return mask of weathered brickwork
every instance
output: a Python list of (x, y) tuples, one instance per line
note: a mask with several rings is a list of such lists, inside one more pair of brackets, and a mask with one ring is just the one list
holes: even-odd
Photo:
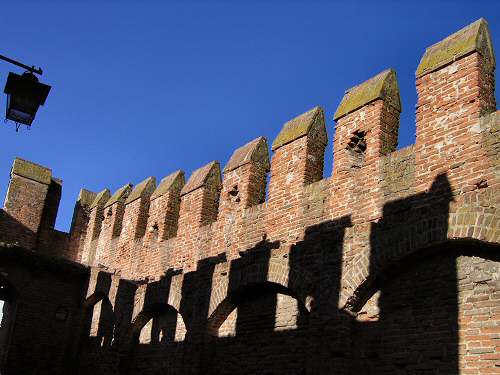
[(486, 21), (481, 19), (427, 49), (417, 70), (416, 144), (397, 151), (401, 104), (396, 74), (391, 68), (347, 91), (335, 114), (334, 161), (332, 177), (323, 179), (325, 148), (328, 142), (323, 108), (316, 107), (285, 123), (269, 149), (264, 136), (240, 146), (223, 168), (216, 160), (196, 170), (187, 178), (178, 170), (159, 181), (151, 176), (135, 186), (127, 184), (113, 194), (106, 188), (97, 194), (83, 189), (76, 204), (70, 234), (53, 229), (63, 183), (48, 168), (16, 158), (0, 223), (0, 295), (6, 314), (0, 326), (0, 372), (8, 374), (54, 373), (97, 374), (387, 374), (493, 374), (500, 370), (500, 232), (499, 191), (500, 111), (496, 111), (494, 91), (495, 60)]
[(358, 324), (354, 335), (357, 357), (358, 373), (372, 373), (377, 374), (397, 372), (401, 367), (417, 373), (457, 373), (472, 374), (493, 373), (498, 370), (498, 310), (499, 304), (498, 285), (499, 279), (498, 254), (488, 252), (484, 249), (475, 256), (468, 255), (468, 250), (458, 245), (451, 251), (443, 251), (442, 254), (427, 255), (416, 263), (406, 264), (404, 268), (387, 275), (379, 282), (378, 309), (363, 313), (365, 322)]

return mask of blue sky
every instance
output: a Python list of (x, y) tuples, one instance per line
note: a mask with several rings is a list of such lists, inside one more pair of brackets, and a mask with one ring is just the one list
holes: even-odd
[[(345, 90), (391, 66), (397, 72), (403, 104), (399, 143), (401, 147), (414, 143), (415, 70), (426, 47), (481, 17), (488, 19), (496, 51), (500, 51), (500, 2), (496, 1), (338, 1), (202, 1), (39, 1), (27, 2), (10, 0), (2, 3), (2, 41), (0, 53), (44, 69), (42, 81), (53, 86), (45, 106), (41, 108), (30, 131), (23, 129), (16, 134), (12, 124), (1, 124), (0, 195), (5, 196), (12, 159), (19, 156), (52, 168), (54, 176), (64, 179), (63, 193), (56, 227), (62, 230), (69, 230), (74, 203), (81, 187), (98, 192), (107, 186), (113, 191), (127, 182), (135, 184), (152, 175), (160, 179), (178, 168), (187, 173), (213, 160), (219, 160), (223, 166), (235, 148), (263, 134), (271, 143), (286, 121), (316, 105), (325, 109), (330, 140), (325, 157), (325, 176), (331, 176), (333, 116)], [(0, 61), (0, 78), (3, 86), (9, 71), (23, 71)], [(2, 95), (0, 105), (6, 106)]]

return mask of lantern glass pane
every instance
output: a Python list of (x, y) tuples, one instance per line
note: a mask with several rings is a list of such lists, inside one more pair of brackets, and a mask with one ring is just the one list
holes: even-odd
[(24, 124), (29, 125), (33, 122), (36, 113), (38, 108), (38, 105), (29, 100), (29, 98), (18, 96), (20, 95), (8, 95), (7, 118), (13, 121)]

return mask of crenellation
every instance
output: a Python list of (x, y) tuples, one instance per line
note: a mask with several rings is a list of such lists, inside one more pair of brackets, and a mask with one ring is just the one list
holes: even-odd
[[(354, 223), (378, 219), (384, 204), (422, 191), (438, 174), (448, 170), (453, 189), (465, 193), (479, 186), (496, 184), (495, 160), (497, 143), (492, 142), (491, 124), (497, 122), (484, 120), (495, 107), (493, 74), (495, 63), (487, 22), (481, 19), (427, 49), (417, 70), (417, 141), (415, 146), (396, 151), (401, 103), (395, 70), (389, 69), (347, 91), (335, 113), (334, 165), (332, 179), (323, 179), (324, 151), (327, 141), (323, 109), (318, 106), (286, 123), (272, 144), (273, 156), (270, 164), (266, 138), (260, 137), (235, 150), (225, 167), (221, 182), (219, 162), (212, 162), (194, 172), (185, 184), (183, 172), (178, 171), (168, 176), (155, 188), (154, 177), (148, 178), (133, 189), (127, 184), (110, 197), (109, 190), (87, 196), (85, 204), (78, 200), (67, 250), (60, 253), (89, 264), (101, 264), (138, 273), (159, 257), (177, 266), (193, 266), (200, 258), (225, 252), (230, 259), (237, 257), (240, 250), (253, 245), (264, 237), (290, 243), (299, 240), (308, 224), (322, 219), (351, 215)], [(27, 245), (49, 249), (61, 186), (49, 169), (17, 158), (14, 162), (5, 213), (19, 216), (28, 225), (23, 225)], [(36, 201), (33, 194), (38, 194), (38, 218), (30, 206), (30, 221), (13, 207), (13, 198), (22, 190), (13, 188), (18, 183), (33, 187), (30, 199), (32, 206)], [(266, 176), (270, 171), (269, 200), (265, 202)], [(310, 185), (322, 187), (318, 191)], [(472, 156), (465, 160), (463, 154)]]
[(281, 236), (283, 229), (287, 227), (287, 236), (282, 241), (296, 241), (303, 233), (303, 226), (300, 220), (300, 203), (303, 199), (305, 186), (321, 179), (323, 175), (324, 152), (327, 140), (323, 109), (317, 106), (309, 111), (291, 120), (285, 124), (272, 146), (274, 154), (271, 160), (271, 174), (269, 188), (268, 208), (266, 216), (266, 225), (270, 239)]
[(236, 256), (239, 249), (238, 230), (245, 225), (245, 210), (265, 202), (266, 177), (270, 167), (267, 140), (263, 137), (259, 137), (235, 150), (224, 169), (224, 175), (220, 197), (217, 221), (213, 227), (210, 237), (210, 245), (205, 252), (205, 257), (215, 256), (223, 252), (230, 258)]
[(104, 216), (102, 220), (102, 228), (100, 232), (93, 264), (97, 265), (101, 264), (107, 266), (111, 266), (115, 255), (117, 243), (119, 237), (122, 229), (125, 210), (125, 203), (132, 190), (132, 184), (126, 184), (116, 191), (103, 206)]
[[(53, 229), (61, 185), (49, 169), (21, 159), (15, 159), (4, 211), (0, 210), (0, 242), (0, 279), (0, 297), (8, 306), (15, 293), (7, 290), (12, 279), (22, 298), (15, 328), (22, 331), (11, 346), (14, 374), (21, 365), (25, 373), (45, 370), (56, 345), (66, 364), (52, 373), (251, 374), (266, 372), (280, 374), (380, 373), (442, 374), (494, 373), (497, 358), (494, 339), (499, 332), (498, 301), (500, 221), (499, 198), (500, 111), (496, 111), (494, 96), (494, 58), (486, 21), (480, 20), (427, 49), (417, 71), (417, 143), (397, 150), (401, 104), (395, 71), (388, 69), (347, 91), (335, 113), (334, 162), (332, 178), (322, 178), (327, 137), (323, 108), (316, 107), (285, 123), (272, 145), (271, 162), (266, 139), (261, 136), (236, 149), (222, 171), (216, 160), (194, 171), (186, 183), (182, 170), (170, 174), (157, 185), (153, 176), (133, 187), (127, 183), (112, 196), (107, 188), (97, 194), (83, 189), (77, 199), (70, 234)], [(25, 357), (41, 365), (35, 369), (24, 365)], [(265, 197), (267, 173), (270, 173), (268, 201)], [(70, 295), (59, 292), (72, 285)], [(0, 331), (0, 368), (3, 353)], [(60, 256), (86, 264), (76, 265)], [(26, 249), (11, 244), (17, 241)]]
[[(417, 109), (417, 123), (446, 124), (447, 133), (433, 131), (422, 133), (431, 147), (420, 145), (396, 152), (401, 104), (395, 71), (389, 69), (347, 91), (334, 116), (337, 123), (334, 142), (334, 171), (331, 179), (323, 179), (323, 157), (327, 140), (323, 110), (318, 106), (286, 123), (272, 145), (274, 153), (270, 166), (266, 140), (260, 137), (235, 150), (224, 169), (224, 178), (221, 183), (219, 163), (212, 162), (194, 172), (185, 185), (183, 173), (179, 171), (165, 178), (156, 189), (151, 177), (132, 190), (127, 184), (97, 208), (96, 197), (91, 205), (81, 258), (136, 274), (148, 268), (149, 264), (159, 257), (177, 266), (193, 267), (200, 258), (224, 252), (233, 260), (243, 248), (256, 244), (265, 237), (293, 244), (304, 235), (304, 227), (325, 217), (335, 217), (351, 214), (354, 224), (375, 219), (381, 215), (382, 205), (394, 199), (400, 199), (419, 191), (423, 173), (436, 175), (447, 168), (454, 170), (465, 164), (456, 162), (448, 166), (419, 168), (419, 152), (432, 152), (433, 157), (425, 159), (438, 164), (439, 155), (454, 148), (449, 144), (450, 136), (460, 143), (458, 152), (476, 152), (481, 145), (465, 147), (467, 141), (483, 131), (476, 131), (478, 116), (491, 108), (491, 81), (494, 58), (487, 54), (490, 41), (482, 22), (472, 28), (481, 35), (474, 51), (456, 55), (453, 60), (420, 74), (417, 80), (417, 88), (420, 94)], [(457, 106), (456, 89), (464, 91), (463, 101), (469, 102), (478, 98), (479, 111), (460, 107), (458, 111), (448, 113)], [(484, 170), (478, 165), (468, 177), (457, 176), (456, 181), (464, 181), (464, 193), (479, 183), (475, 178)], [(48, 168), (35, 173), (19, 164), (16, 168), (33, 180), (45, 180)], [(466, 134), (459, 128), (451, 129), (464, 115), (469, 129)], [(269, 201), (265, 203), (266, 174), (270, 171)], [(106, 246), (108, 255), (98, 253), (99, 261), (93, 254)], [(307, 186), (319, 183), (321, 194)], [(426, 54), (436, 54), (435, 45)], [(482, 90), (476, 89), (479, 81), (483, 83)], [(440, 111), (447, 114), (445, 118), (439, 115)]]
[(129, 268), (138, 267), (136, 257), (143, 255), (136, 251), (136, 245), (142, 246), (142, 241), (136, 241), (145, 235), (150, 205), (150, 198), (156, 188), (156, 181), (155, 177), (149, 177), (136, 185), (131, 191), (124, 201), (125, 209), (123, 215), (122, 227), (119, 234), (117, 249), (112, 260), (110, 258), (110, 263), (113, 267), (124, 271), (125, 275), (129, 273)]
[(198, 257), (193, 252), (199, 250), (194, 247), (200, 244), (198, 238), (202, 227), (208, 226), (214, 222), (217, 218), (221, 185), (220, 167), (218, 161), (214, 161), (194, 171), (187, 182), (181, 190), (181, 201), (179, 215), (177, 252), (180, 256), (178, 262), (175, 266), (183, 265), (181, 266), (193, 267)]
[(156, 188), (156, 179), (153, 177), (149, 177), (134, 188), (128, 197), (125, 204), (124, 224), (120, 235), (120, 239), (128, 238), (129, 240), (141, 238), (145, 235), (147, 222), (149, 214), (148, 214), (150, 206), (150, 198)]
[(470, 183), (476, 176), (473, 171), (477, 168), (481, 169), (485, 158), (481, 135), (474, 131), (480, 124), (480, 118), (495, 111), (494, 86), (494, 75), (495, 61), (492, 54), (490, 37), (486, 22), (481, 19), (427, 49), (417, 71), (417, 87), (418, 99), (416, 115), (417, 134), (415, 147), (416, 161), (417, 190), (427, 189), (437, 175), (449, 170), (448, 175), (453, 190), (466, 192), (470, 187)]
[[(11, 172), (11, 177), (4, 205), (4, 211), (13, 221), (21, 226), (22, 230), (17, 234), (16, 242), (20, 245), (29, 249), (34, 249), (37, 241), (37, 235), (41, 225), (47, 197), (52, 180), (52, 174), (51, 170), (34, 163), (19, 158), (15, 158)], [(6, 232), (4, 235), (8, 240), (10, 233)]]
[(241, 207), (247, 208), (265, 201), (266, 177), (270, 169), (269, 155), (268, 151), (267, 140), (263, 137), (259, 137), (234, 151), (234, 152), (224, 169), (224, 175), (222, 191), (222, 198), (219, 211), (224, 211), (223, 206), (226, 202), (239, 203)]
[[(380, 186), (380, 178), (381, 161), (384, 156), (396, 149), (398, 136), (400, 107), (399, 90), (395, 73), (392, 69), (388, 69), (347, 91), (334, 117), (337, 122), (334, 143), (334, 165), (332, 183), (336, 197), (329, 210), (337, 215), (353, 214), (353, 222), (360, 222), (377, 218), (381, 215), (383, 201)], [(338, 202), (344, 202), (342, 206), (338, 208)]]
[(99, 237), (102, 228), (102, 224), (104, 217), (104, 206), (111, 196), (109, 189), (104, 189), (98, 193), (89, 207), (90, 212), (87, 227), (81, 259), (84, 264), (94, 264), (96, 250)]
[(146, 235), (150, 241), (154, 239), (161, 241), (169, 239), (177, 235), (181, 195), (181, 191), (185, 184), (184, 172), (179, 170), (165, 177), (160, 183), (151, 196), (150, 207)]
[(81, 189), (74, 207), (71, 225), (69, 235), (70, 233), (69, 247), (67, 255), (68, 259), (81, 263), (85, 262), (83, 259), (85, 242), (90, 221), (91, 206), (98, 194), (85, 189)]

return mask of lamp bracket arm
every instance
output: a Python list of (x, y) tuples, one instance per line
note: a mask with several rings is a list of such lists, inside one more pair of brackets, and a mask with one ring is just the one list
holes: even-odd
[(6, 61), (7, 62), (25, 69), (28, 71), (41, 75), (44, 73), (40, 67), (36, 68), (33, 66), (29, 67), (31, 66), (26, 65), (2, 55), (0, 55), (0, 60)]

